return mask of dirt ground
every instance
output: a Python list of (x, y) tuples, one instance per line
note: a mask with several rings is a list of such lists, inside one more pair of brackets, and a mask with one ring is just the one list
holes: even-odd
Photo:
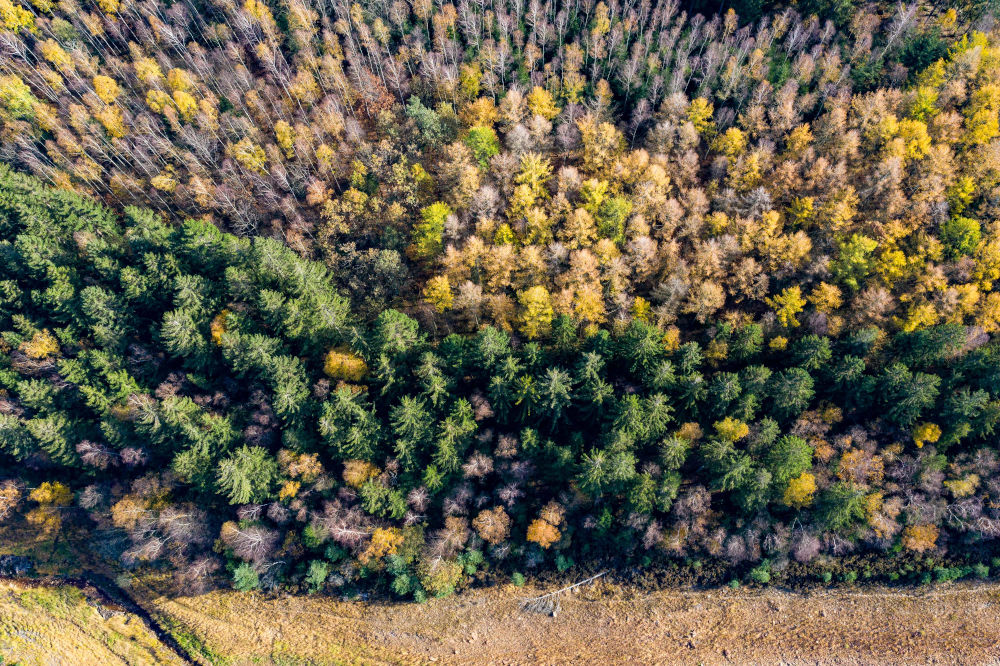
[(507, 587), (466, 592), (458, 596), (422, 604), (374, 605), (312, 597), (266, 599), (260, 596), (221, 591), (195, 598), (155, 599), (150, 604), (158, 611), (175, 619), (231, 664), (245, 664), (703, 664), (1000, 664), (1000, 585), (956, 585), (909, 591), (869, 588), (794, 594), (777, 590), (637, 593), (626, 588), (599, 583), (562, 597), (557, 617), (524, 612), (519, 607), (520, 598), (540, 591)]

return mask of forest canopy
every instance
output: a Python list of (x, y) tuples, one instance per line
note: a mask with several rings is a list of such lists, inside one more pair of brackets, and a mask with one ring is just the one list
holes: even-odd
[(989, 4), (800, 3), (797, 10), (746, 4), (707, 19), (674, 3), (424, 3), (36, 1), (0, 1), (0, 517), (55, 536), (70, 523), (91, 526), (94, 550), (124, 566), (165, 569), (186, 592), (228, 581), (239, 589), (353, 590), (371, 586), (416, 600), (449, 593), (488, 573), (564, 570), (578, 563), (700, 568), (704, 562), (760, 583), (783, 570), (863, 555), (882, 563), (936, 557), (985, 566), (999, 536), (1000, 292), (1000, 48)]

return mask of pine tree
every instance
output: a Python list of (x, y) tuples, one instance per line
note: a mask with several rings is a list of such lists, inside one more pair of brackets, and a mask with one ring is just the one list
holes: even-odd
[(221, 461), (218, 466), (217, 479), (219, 491), (233, 504), (244, 504), (250, 502), (260, 502), (266, 499), (277, 474), (277, 463), (264, 448), (243, 446), (235, 451), (233, 455)]

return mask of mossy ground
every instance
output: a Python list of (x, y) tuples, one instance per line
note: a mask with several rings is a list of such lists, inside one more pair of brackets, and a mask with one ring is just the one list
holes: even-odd
[(71, 586), (34, 586), (12, 581), (0, 581), (0, 663), (23, 666), (48, 664), (105, 665), (124, 664), (137, 666), (159, 664), (184, 664), (162, 644), (138, 617), (126, 612), (98, 607), (80, 590)]

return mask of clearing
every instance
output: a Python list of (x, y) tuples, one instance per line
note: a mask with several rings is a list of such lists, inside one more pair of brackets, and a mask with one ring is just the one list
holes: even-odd
[(220, 591), (194, 598), (149, 598), (150, 609), (179, 623), (226, 663), (234, 664), (605, 664), (741, 664), (750, 663), (831, 664), (1000, 664), (1000, 585), (956, 585), (907, 591), (872, 588), (794, 593), (773, 590), (640, 593), (602, 581), (561, 597), (561, 611), (554, 617), (520, 611), (520, 598), (541, 591), (510, 586), (465, 592), (459, 596), (418, 604), (367, 604), (316, 597), (266, 598), (260, 595)]
[(555, 589), (505, 586), (473, 590), (423, 604), (347, 602), (321, 596), (276, 596), (220, 590), (202, 596), (169, 598), (156, 593), (146, 580), (120, 576), (132, 596), (193, 660), (189, 662), (161, 641), (141, 617), (89, 588), (81, 590), (71, 585), (48, 585), (22, 580), (0, 580), (0, 663), (93, 665), (124, 664), (314, 665), (325, 664), (722, 664), (773, 663), (796, 664), (1000, 664), (1000, 584), (953, 583), (915, 589), (889, 589), (872, 586), (797, 592), (775, 590), (643, 591), (601, 580), (560, 596), (560, 609), (555, 617), (522, 611), (521, 599)]

